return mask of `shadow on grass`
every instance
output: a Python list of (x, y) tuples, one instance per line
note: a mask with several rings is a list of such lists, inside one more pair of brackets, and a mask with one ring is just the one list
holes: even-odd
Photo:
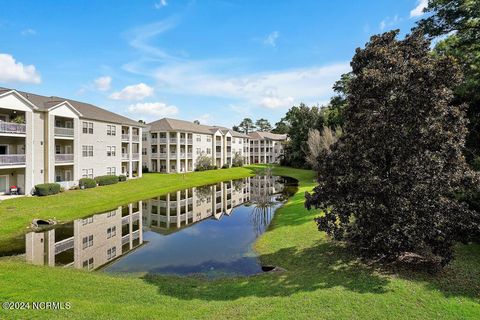
[(249, 277), (227, 278), (210, 281), (203, 279), (188, 277), (169, 277), (147, 274), (142, 278), (147, 282), (157, 286), (160, 294), (167, 295), (180, 299), (187, 300), (199, 299), (204, 300), (234, 300), (239, 298), (252, 296), (261, 297), (289, 296), (299, 292), (309, 292), (321, 289), (340, 287), (354, 292), (380, 294), (387, 292), (388, 278), (380, 275), (360, 264), (343, 249), (330, 243), (323, 242), (315, 246), (298, 252), (294, 247), (282, 249), (272, 254), (262, 255), (261, 260), (266, 263), (282, 262), (280, 266), (288, 270), (286, 272), (263, 274)]

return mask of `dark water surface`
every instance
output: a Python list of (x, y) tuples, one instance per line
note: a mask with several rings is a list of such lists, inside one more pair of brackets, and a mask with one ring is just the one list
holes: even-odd
[(182, 190), (158, 197), (121, 206), (113, 210), (35, 232), (26, 235), (25, 244), (26, 259), (29, 263), (80, 268), (116, 273), (131, 272), (186, 275), (200, 274), (210, 277), (257, 274), (261, 272), (260, 261), (252, 249), (252, 245), (259, 236), (266, 231), (277, 208), (296, 191), (296, 181), (288, 178), (264, 175), (236, 180), (225, 181), (217, 184)]

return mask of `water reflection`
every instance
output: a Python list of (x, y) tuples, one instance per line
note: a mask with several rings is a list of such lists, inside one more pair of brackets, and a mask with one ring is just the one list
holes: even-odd
[(166, 195), (120, 207), (114, 210), (71, 222), (46, 231), (29, 233), (26, 237), (26, 254), (28, 262), (55, 266), (66, 266), (91, 270), (103, 267), (106, 271), (117, 272), (150, 272), (183, 274), (196, 273), (206, 273), (220, 270), (224, 273), (247, 274), (259, 272), (260, 266), (256, 257), (251, 250), (251, 245), (257, 237), (266, 230), (276, 209), (291, 191), (291, 187), (286, 187), (284, 178), (266, 175), (224, 182), (177, 191)]

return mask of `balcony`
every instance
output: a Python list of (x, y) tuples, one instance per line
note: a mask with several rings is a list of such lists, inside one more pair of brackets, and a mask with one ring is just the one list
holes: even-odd
[(128, 134), (122, 133), (122, 141), (129, 141), (129, 134), (127, 133)]
[(180, 158), (186, 158), (186, 153), (185, 152), (181, 152), (180, 154)]
[(139, 158), (139, 153), (132, 153), (132, 160), (139, 160), (140, 156)]
[(157, 138), (152, 138), (151, 141), (152, 146), (153, 145), (157, 144), (158, 141)]
[(187, 142), (188, 145), (192, 145), (193, 143), (193, 139), (188, 139)]
[(193, 154), (190, 152), (188, 153), (187, 154), (187, 158), (192, 159), (193, 158)]
[(74, 136), (74, 129), (72, 128), (60, 127), (56, 127), (55, 126), (54, 131), (55, 136), (60, 137), (66, 137), (73, 138)]
[(186, 139), (185, 138), (181, 138), (180, 141), (181, 144), (185, 144), (186, 143)]
[(24, 124), (13, 123), (7, 122), (0, 122), (0, 133), (13, 134), (25, 134), (26, 132), (26, 125)]
[(216, 146), (221, 146), (222, 144), (221, 140), (217, 140), (215, 143)]
[(159, 143), (162, 144), (166, 144), (167, 142), (167, 138), (159, 138)]
[(139, 135), (134, 134), (133, 136), (132, 134), (132, 141), (135, 142), (139, 142), (140, 140), (140, 139)]
[(170, 138), (169, 141), (171, 144), (176, 144), (177, 142), (177, 138)]
[(122, 153), (122, 160), (129, 160), (129, 153)]
[(74, 160), (74, 155), (72, 154), (55, 154), (55, 163), (72, 163)]
[(232, 143), (231, 140), (227, 140), (227, 144), (226, 142), (227, 146), (231, 146)]
[(217, 158), (221, 158), (221, 152), (216, 152), (216, 156)]
[(9, 154), (7, 155), (0, 155), (0, 166), (4, 166), (21, 165), (25, 165), (26, 161), (26, 157), (25, 154)]

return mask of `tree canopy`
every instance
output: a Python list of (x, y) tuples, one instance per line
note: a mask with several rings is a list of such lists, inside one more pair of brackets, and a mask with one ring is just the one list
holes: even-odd
[(270, 123), (267, 119), (261, 118), (262, 119), (258, 119), (255, 123), (255, 125), (258, 131), (266, 132), (270, 132), (272, 129), (272, 127)]
[(319, 230), (324, 231), (335, 239), (345, 241), (365, 257), (394, 259), (407, 252), (430, 258), (444, 265), (452, 258), (452, 246), (456, 240), (464, 240), (479, 228), (479, 215), (456, 197), (467, 188), (478, 186), (479, 180), (469, 169), (461, 152), (467, 131), (463, 107), (452, 103), (454, 97), (452, 89), (461, 82), (461, 73), (454, 60), (447, 56), (437, 56), (430, 54), (430, 42), (418, 31), (401, 40), (397, 40), (398, 30), (371, 37), (364, 49), (357, 49), (351, 64), (353, 70), (347, 96), (348, 102), (344, 111), (344, 132), (329, 154), (319, 163), (319, 184), (312, 194), (306, 194), (306, 206), (324, 209), (325, 215), (316, 219)]

